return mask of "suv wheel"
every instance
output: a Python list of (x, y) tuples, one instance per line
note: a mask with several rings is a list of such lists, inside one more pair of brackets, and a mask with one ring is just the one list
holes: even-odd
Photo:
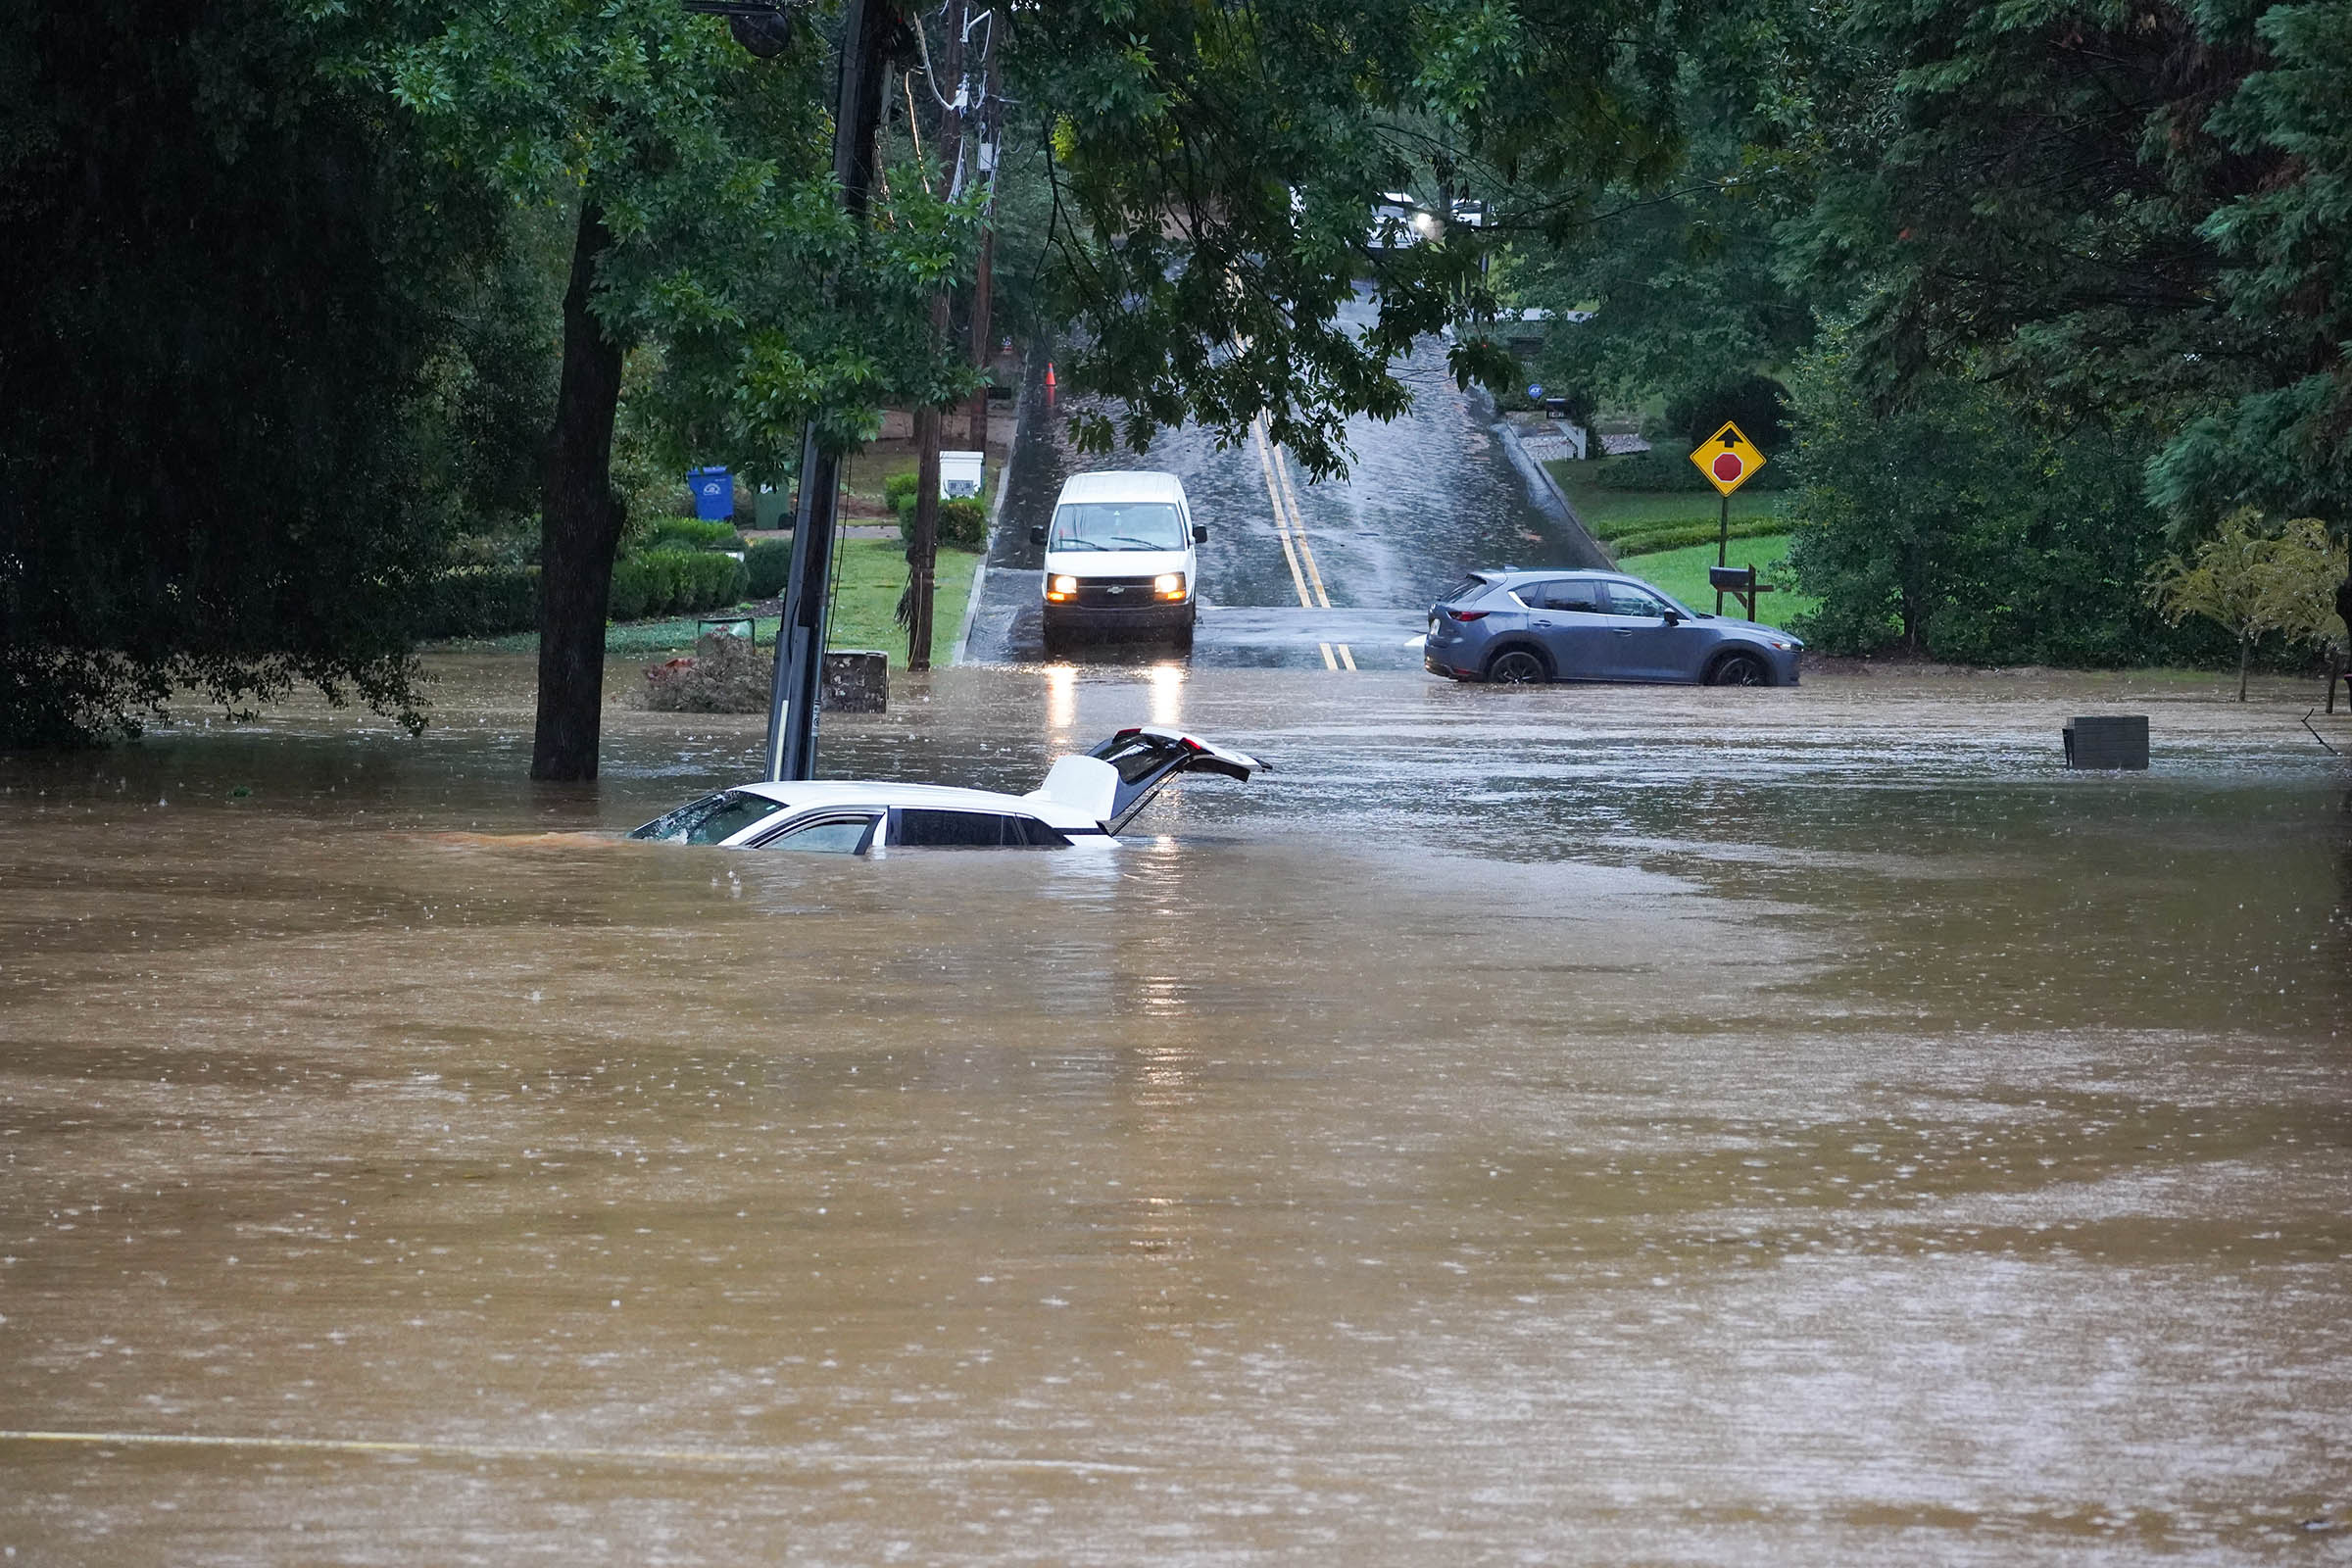
[(1550, 672), (1544, 659), (1532, 650), (1521, 648), (1507, 648), (1494, 656), (1488, 664), (1486, 675), (1489, 683), (1514, 685), (1542, 684), (1550, 680)]

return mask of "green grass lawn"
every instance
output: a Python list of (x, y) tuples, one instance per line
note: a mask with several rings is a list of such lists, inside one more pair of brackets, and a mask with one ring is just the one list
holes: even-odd
[[(1717, 548), (1713, 543), (1625, 558), (1619, 563), (1622, 570), (1650, 582), (1693, 610), (1711, 612), (1715, 605), (1714, 591), (1708, 586), (1708, 569), (1716, 564)], [(1784, 534), (1731, 541), (1730, 564), (1736, 566), (1754, 564), (1762, 582), (1779, 586), (1781, 591), (1759, 596), (1757, 620), (1782, 627), (1798, 615), (1816, 608), (1819, 602), (1790, 592), (1785, 585), (1784, 562), (1790, 536)], [(1726, 598), (1725, 613), (1739, 614), (1738, 605)]]
[[(1720, 501), (1706, 492), (1625, 491), (1602, 488), (1593, 482), (1594, 463), (1560, 460), (1545, 464), (1590, 531), (1603, 541), (1657, 527), (1689, 523), (1714, 525), (1719, 521)], [(1731, 516), (1734, 522), (1773, 515), (1782, 493), (1741, 491), (1732, 496)]]
[[(829, 649), (880, 649), (889, 652), (894, 668), (905, 664), (906, 633), (892, 618), (906, 578), (903, 544), (895, 539), (843, 539), (836, 550), (837, 584), (828, 630)], [(729, 612), (714, 609), (700, 615), (611, 624), (607, 633), (607, 653), (613, 658), (664, 657), (692, 651), (698, 620), (722, 618)], [(942, 548), (939, 553), (933, 617), (933, 662), (950, 658), (968, 599), (979, 555)], [(438, 646), (448, 649), (528, 652), (537, 649), (537, 633), (525, 632), (495, 639), (452, 641)], [(762, 644), (772, 644), (778, 619), (771, 616), (758, 620), (758, 637)]]

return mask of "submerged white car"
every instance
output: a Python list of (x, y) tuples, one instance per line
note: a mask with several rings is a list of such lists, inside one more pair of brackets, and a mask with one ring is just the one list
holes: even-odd
[(1121, 729), (1088, 754), (1057, 759), (1040, 787), (1024, 795), (884, 781), (761, 782), (718, 792), (680, 808), (631, 832), (632, 839), (681, 844), (859, 855), (880, 848), (1067, 848), (1075, 839), (1114, 837), (1169, 780), (1184, 772), (1205, 772), (1245, 781), (1268, 765), (1257, 759), (1179, 731), (1154, 726)]

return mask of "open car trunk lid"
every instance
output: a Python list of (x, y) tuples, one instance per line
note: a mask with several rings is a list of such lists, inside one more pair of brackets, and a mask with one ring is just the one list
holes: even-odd
[(1101, 823), (1105, 833), (1116, 835), (1167, 781), (1186, 771), (1206, 772), (1245, 781), (1269, 765), (1254, 758), (1179, 731), (1150, 725), (1122, 729), (1086, 755), (1059, 758), (1032, 798), (1048, 799), (1082, 810)]

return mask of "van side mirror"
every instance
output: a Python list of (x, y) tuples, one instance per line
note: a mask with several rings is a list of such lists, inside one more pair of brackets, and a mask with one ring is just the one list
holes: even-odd
[(1205, 542), (1208, 537), (1208, 526), (1203, 524), (1195, 524), (1192, 528), (1192, 538), (1197, 543)]
[(1046, 543), (1047, 535), (1045, 526), (1041, 524), (1032, 526), (1029, 530), (1030, 543), (1042, 546)]

